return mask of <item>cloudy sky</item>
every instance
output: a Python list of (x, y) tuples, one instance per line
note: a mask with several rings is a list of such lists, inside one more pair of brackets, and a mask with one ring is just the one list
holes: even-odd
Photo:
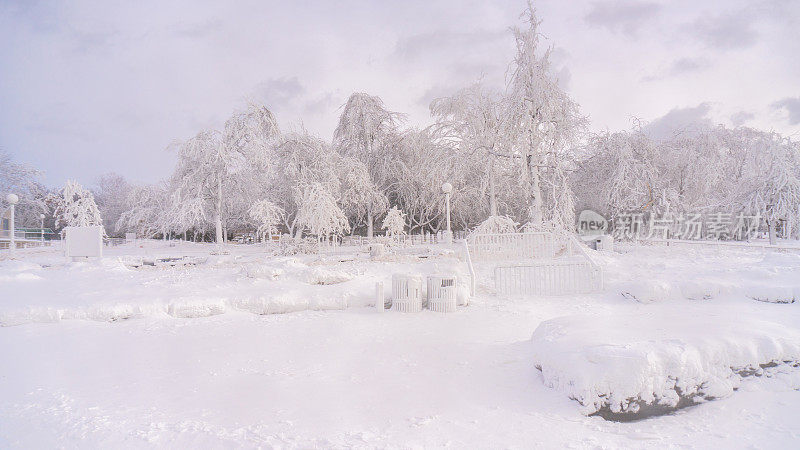
[[(449, 93), (479, 78), (502, 89), (515, 46), (508, 27), (517, 23), (525, 1), (408, 0), (403, 2), (355, 1), (92, 1), (53, 2), (30, 0), (0, 0), (0, 147), (17, 160), (44, 170), (44, 182), (53, 187), (72, 177), (90, 186), (100, 174), (114, 171), (140, 182), (153, 182), (170, 174), (175, 156), (165, 149), (172, 141), (185, 139), (204, 128), (221, 127), (227, 116), (250, 101), (265, 103), (277, 116), (284, 130), (303, 126), (329, 140), (342, 105), (353, 90), (381, 96), (389, 108), (408, 114), (408, 126), (427, 126), (429, 100)], [(735, 1), (690, 0), (650, 1), (609, 0), (571, 1), (534, 1), (548, 44), (554, 45), (554, 62), (562, 83), (590, 117), (593, 129), (628, 129), (635, 117), (651, 122), (654, 130), (696, 121), (772, 129), (800, 139), (800, 1), (793, 0)]]

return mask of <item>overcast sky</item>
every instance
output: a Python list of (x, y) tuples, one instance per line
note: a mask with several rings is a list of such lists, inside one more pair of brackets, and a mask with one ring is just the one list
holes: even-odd
[[(515, 46), (508, 27), (519, 22), (525, 1), (284, 1), (280, 2), (70, 1), (0, 0), (0, 147), (19, 161), (44, 170), (44, 183), (55, 187), (70, 177), (90, 186), (100, 174), (115, 171), (137, 182), (153, 182), (170, 174), (175, 156), (164, 149), (174, 140), (186, 139), (205, 127), (221, 127), (226, 117), (252, 100), (266, 104), (276, 115), (284, 130), (302, 126), (330, 140), (341, 106), (353, 90), (381, 96), (388, 108), (409, 114), (409, 125), (427, 126), (429, 100), (448, 94), (480, 77), (502, 89)], [(547, 42), (555, 47), (554, 61), (562, 83), (590, 117), (593, 129), (629, 129), (633, 117), (655, 122), (654, 129), (694, 121), (754, 126), (800, 137), (800, 0), (736, 1), (629, 1), (625, 0), (569, 1), (535, 1)]]

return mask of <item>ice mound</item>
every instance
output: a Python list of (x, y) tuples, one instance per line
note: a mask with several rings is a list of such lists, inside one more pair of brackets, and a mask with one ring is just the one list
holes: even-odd
[(173, 317), (186, 318), (191, 318), (206, 317), (225, 313), (226, 309), (226, 302), (221, 299), (214, 299), (206, 301), (195, 299), (175, 300), (167, 306), (167, 313)]
[(681, 297), (676, 287), (665, 281), (661, 280), (639, 280), (641, 281), (625, 283), (619, 287), (619, 292), (623, 297), (643, 303), (648, 303), (659, 302)]
[(699, 402), (728, 396), (739, 387), (743, 377), (775, 372), (791, 372), (791, 384), (797, 384), (800, 356), (800, 330), (734, 313), (724, 314), (709, 309), (709, 313), (688, 315), (664, 309), (657, 314), (628, 314), (603, 317), (579, 315), (562, 317), (542, 322), (532, 336), (533, 358), (547, 386), (562, 392), (580, 403), (582, 412), (619, 420), (634, 419), (667, 412)]
[(745, 293), (748, 297), (758, 301), (770, 303), (784, 303), (782, 304), (794, 303), (800, 296), (800, 288), (789, 286), (780, 286), (768, 285), (757, 285), (745, 286)]
[(269, 265), (261, 264), (247, 264), (242, 269), (245, 275), (250, 278), (263, 279), (276, 280), (281, 279), (284, 275), (285, 271), (281, 268)]
[(353, 275), (345, 271), (327, 269), (319, 267), (312, 267), (306, 273), (306, 283), (314, 285), (328, 285), (341, 283), (353, 279)]
[(281, 314), (309, 310), (342, 310), (348, 307), (347, 299), (343, 298), (327, 298), (323, 299), (313, 298), (300, 298), (293, 296), (288, 295), (284, 296), (262, 296), (248, 297), (232, 300), (231, 304), (234, 308), (252, 313), (261, 315), (276, 314)]

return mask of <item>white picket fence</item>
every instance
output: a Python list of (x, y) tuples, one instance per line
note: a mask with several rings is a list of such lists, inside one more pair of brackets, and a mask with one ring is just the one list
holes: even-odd
[[(469, 253), (477, 260), (500, 260), (505, 261), (494, 268), (495, 289), (502, 295), (560, 295), (592, 293), (601, 290), (603, 286), (603, 276), (601, 268), (593, 261), (582, 244), (573, 236), (557, 236), (551, 233), (541, 232), (528, 233), (484, 234), (470, 236), (468, 244)], [(509, 264), (508, 260), (520, 260)]]

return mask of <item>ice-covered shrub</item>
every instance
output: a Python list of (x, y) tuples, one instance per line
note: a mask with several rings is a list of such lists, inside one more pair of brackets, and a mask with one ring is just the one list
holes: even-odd
[(405, 218), (405, 214), (394, 205), (388, 212), (382, 223), (382, 227), (386, 232), (387, 236), (398, 236), (404, 234), (405, 224), (406, 226)]
[(473, 231), (474, 234), (491, 234), (512, 233), (516, 232), (518, 224), (511, 217), (505, 216), (490, 216), (476, 227)]
[(286, 236), (283, 236), (279, 242), (279, 248), (278, 250), (281, 255), (314, 254), (319, 252), (319, 241), (315, 238), (311, 237), (299, 238), (294, 238)]

